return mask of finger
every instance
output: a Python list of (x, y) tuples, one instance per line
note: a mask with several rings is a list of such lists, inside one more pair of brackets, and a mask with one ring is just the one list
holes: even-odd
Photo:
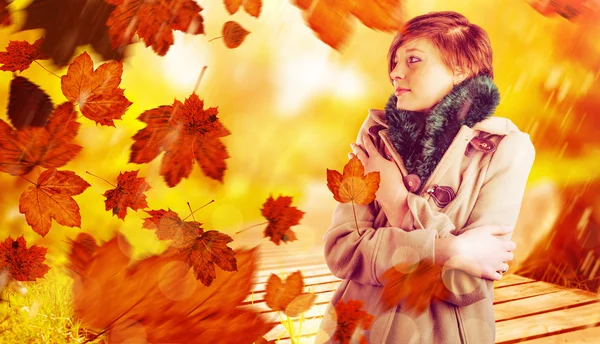
[(371, 137), (368, 133), (364, 133), (363, 136), (363, 142), (366, 153), (370, 156), (371, 154), (377, 150), (377, 149), (374, 144)]
[(516, 242), (515, 242), (511, 240), (505, 241), (507, 240), (502, 240), (503, 244), (503, 249), (507, 251), (515, 251), (517, 246)]
[(355, 156), (355, 154), (351, 152), (348, 153), (348, 158), (351, 159)]
[(495, 226), (491, 226), (491, 232), (489, 232), (493, 235), (497, 235), (499, 236), (508, 234), (512, 232), (513, 232), (514, 228), (513, 226), (497, 225), (493, 225)]
[(350, 145), (354, 154), (364, 163), (364, 158), (368, 158), (369, 156), (365, 151), (361, 145), (355, 143), (351, 143)]
[(507, 261), (512, 261), (514, 258), (514, 254), (511, 252), (506, 252), (506, 254), (504, 255), (504, 259), (505, 263)]

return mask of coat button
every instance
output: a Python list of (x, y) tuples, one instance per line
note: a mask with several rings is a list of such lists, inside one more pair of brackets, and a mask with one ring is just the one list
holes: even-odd
[[(442, 208), (449, 204), (456, 196), (455, 192), (451, 187), (447, 186), (441, 186), (435, 185), (431, 193), (433, 199), (437, 206), (442, 207)], [(428, 192), (429, 194), (429, 189)]]
[(496, 150), (496, 146), (494, 142), (488, 139), (480, 137), (475, 137), (469, 142), (470, 146), (479, 151), (481, 151), (485, 153), (490, 153), (495, 151)]
[(409, 192), (413, 193), (417, 192), (420, 188), (421, 184), (421, 180), (419, 176), (416, 174), (409, 174), (403, 178), (403, 181), (406, 188)]

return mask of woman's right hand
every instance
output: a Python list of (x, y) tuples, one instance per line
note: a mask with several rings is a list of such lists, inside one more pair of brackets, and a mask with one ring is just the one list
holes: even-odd
[(501, 271), (506, 267), (505, 263), (514, 259), (514, 251), (516, 248), (516, 243), (511, 240), (500, 239), (495, 237), (510, 234), (515, 227), (494, 225), (487, 225), (471, 229), (455, 237), (453, 248), (454, 252), (453, 257), (446, 263), (452, 265), (456, 264), (456, 267), (461, 269), (472, 275), (492, 280), (500, 280), (503, 275), (497, 271)]

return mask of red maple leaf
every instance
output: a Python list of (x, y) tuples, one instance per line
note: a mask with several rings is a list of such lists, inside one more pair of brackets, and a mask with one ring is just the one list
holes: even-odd
[(44, 39), (42, 37), (31, 44), (26, 41), (11, 41), (10, 40), (5, 52), (0, 52), (0, 63), (5, 65), (0, 66), (0, 70), (16, 72), (17, 71), (22, 71), (27, 69), (34, 60), (48, 60), (50, 57), (40, 52), (40, 48)]
[(108, 19), (106, 23), (109, 28), (109, 33), (112, 46), (115, 48), (132, 43), (132, 39), (136, 33), (145, 43), (146, 47), (152, 46), (153, 50), (160, 56), (164, 56), (174, 41), (173, 30), (177, 30), (195, 35), (204, 33), (203, 19), (200, 13), (203, 9), (194, 0), (165, 0), (161, 1), (147, 0), (105, 0), (109, 3), (117, 6)]
[(36, 84), (21, 76), (14, 75), (10, 85), (10, 97), (8, 107), (8, 116), (14, 128), (19, 130), (29, 126), (41, 127), (46, 125), (48, 119), (54, 108), (54, 106), (49, 96)]
[(7, 8), (8, 5), (7, 0), (0, 0), (0, 26), (10, 26), (11, 22), (10, 13)]
[(365, 337), (360, 333), (360, 329), (365, 330), (369, 330), (375, 317), (363, 310), (362, 311), (363, 301), (359, 300), (349, 300), (345, 302), (341, 300), (335, 305), (335, 309), (337, 316), (337, 326), (333, 337), (342, 344), (355, 343), (358, 338), (355, 337), (360, 336), (360, 343), (368, 343)]
[(137, 174), (139, 170), (134, 171), (129, 171), (124, 173), (120, 173), (117, 180), (118, 184), (116, 188), (107, 191), (103, 194), (107, 198), (105, 201), (106, 210), (113, 209), (113, 215), (117, 215), (123, 221), (127, 213), (127, 207), (129, 207), (133, 210), (149, 207), (148, 206), (144, 192), (151, 189), (150, 185), (146, 182), (144, 178), (137, 178)]
[(168, 186), (173, 187), (179, 183), (182, 178), (187, 178), (191, 172), (194, 159), (199, 163), (204, 173), (209, 177), (222, 182), (226, 166), (225, 159), (229, 158), (226, 148), (219, 138), (230, 134), (217, 117), (218, 109), (214, 107), (203, 110), (204, 102), (194, 93), (182, 103), (176, 99), (172, 106), (161, 106), (144, 112), (137, 118), (141, 121), (148, 123), (146, 127), (137, 132), (133, 137), (135, 141), (131, 148), (130, 162), (141, 164), (150, 162), (164, 150), (166, 152), (163, 158), (160, 172), (163, 176)]
[(43, 263), (47, 252), (47, 248), (33, 245), (28, 249), (24, 237), (21, 236), (14, 240), (9, 236), (4, 242), (0, 242), (0, 272), (7, 269), (9, 274), (16, 280), (21, 281), (34, 281), (38, 278), (43, 278), (45, 274), (49, 271), (49, 266)]
[(264, 232), (264, 237), (270, 237), (275, 244), (279, 245), (281, 241), (285, 242), (297, 240), (295, 233), (289, 228), (295, 225), (298, 225), (305, 212), (299, 210), (295, 207), (290, 206), (292, 202), (292, 197), (286, 196), (279, 196), (276, 200), (269, 196), (261, 210), (262, 215), (270, 222)]
[(178, 256), (182, 260), (194, 268), (195, 274), (197, 279), (202, 281), (203, 285), (210, 286), (216, 275), (214, 266), (215, 264), (225, 271), (237, 271), (235, 252), (226, 244), (234, 240), (228, 235), (214, 230), (204, 231), (199, 222), (193, 221), (185, 221), (180, 219), (177, 213), (170, 210), (166, 211), (160, 210), (145, 211), (153, 217), (144, 219), (143, 228), (152, 229), (156, 230), (157, 237), (162, 240), (174, 240), (166, 253)]
[(80, 110), (84, 116), (94, 121), (99, 124), (109, 126), (114, 126), (113, 119), (121, 119), (121, 117), (132, 103), (124, 95), (124, 90), (119, 87), (123, 70), (123, 66), (122, 62), (109, 61), (101, 65), (94, 71), (94, 64), (87, 52), (83, 52), (81, 55), (77, 56), (69, 66), (67, 70), (67, 74), (61, 77), (61, 88), (63, 93), (68, 100), (79, 105)]
[(28, 173), (36, 166), (41, 166), (47, 168), (57, 168), (63, 166), (78, 154), (82, 147), (72, 142), (76, 136), (80, 125), (76, 120), (76, 114), (71, 103), (65, 102), (56, 108), (48, 120), (45, 127), (26, 127), (20, 130), (14, 130), (5, 122), (0, 119), (0, 171), (16, 175), (22, 175)]
[(83, 275), (87, 269), (89, 262), (90, 262), (99, 246), (96, 243), (95, 239), (90, 234), (81, 232), (77, 236), (75, 240), (70, 240), (71, 248), (68, 258), (68, 270), (73, 272), (78, 275)]
[(80, 194), (91, 185), (71, 171), (58, 171), (54, 168), (41, 173), (38, 179), (37, 184), (30, 186), (21, 194), (19, 202), (19, 212), (25, 214), (27, 222), (37, 234), (44, 236), (49, 232), (53, 218), (59, 224), (70, 227), (81, 227), (81, 218), (78, 205), (72, 196)]

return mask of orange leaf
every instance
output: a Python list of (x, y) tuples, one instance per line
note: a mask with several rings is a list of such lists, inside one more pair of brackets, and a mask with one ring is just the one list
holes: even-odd
[(364, 176), (364, 168), (360, 160), (355, 156), (344, 166), (343, 175), (337, 171), (327, 169), (327, 185), (337, 201), (341, 203), (346, 203), (352, 201), (356, 204), (368, 204), (375, 199), (375, 194), (378, 189), (380, 181), (380, 176), (379, 171), (371, 172)]
[(6, 269), (13, 279), (20, 281), (34, 281), (38, 278), (43, 278), (45, 274), (49, 271), (49, 266), (43, 263), (46, 258), (47, 248), (33, 245), (28, 249), (26, 247), (26, 242), (23, 235), (14, 240), (9, 236), (4, 242), (0, 242), (0, 272)]
[(600, 3), (596, 1), (566, 0), (526, 0), (536, 11), (545, 16), (549, 17), (559, 15), (572, 22), (578, 21), (578, 22), (598, 20), (598, 15), (600, 12)]
[(224, 25), (222, 31), (223, 39), (227, 47), (231, 49), (236, 48), (241, 45), (245, 38), (249, 33), (248, 31), (244, 29), (241, 25), (236, 22), (232, 21), (227, 21)]
[(285, 314), (291, 317), (297, 317), (302, 313), (307, 311), (311, 308), (314, 303), (316, 299), (316, 295), (313, 293), (307, 293), (305, 294), (301, 294), (294, 298), (286, 307), (284, 311)]
[(138, 119), (148, 124), (133, 136), (134, 142), (131, 148), (130, 162), (141, 164), (149, 162), (156, 158), (161, 151), (166, 151), (161, 166), (161, 173), (169, 187), (175, 187), (183, 178), (187, 178), (191, 172), (194, 159), (199, 163), (204, 173), (209, 177), (222, 182), (224, 173), (226, 169), (225, 159), (229, 158), (226, 147), (218, 138), (230, 135), (229, 131), (224, 127), (217, 117), (218, 109), (214, 107), (203, 110), (204, 103), (194, 92), (183, 104), (176, 99), (173, 106), (163, 106), (143, 112)]
[(304, 286), (303, 276), (299, 270), (287, 276), (284, 283), (280, 277), (274, 274), (271, 274), (267, 282), (266, 287), (265, 302), (271, 309), (275, 310), (284, 311), (289, 304), (293, 300), (302, 293)]
[(196, 35), (204, 33), (203, 18), (199, 13), (204, 9), (193, 0), (166, 0), (162, 1), (146, 0), (111, 0), (111, 2), (118, 5), (108, 18), (106, 24), (109, 28), (111, 45), (115, 48), (132, 43), (133, 37), (136, 33), (144, 40), (146, 47), (152, 46), (153, 50), (160, 56), (164, 56), (174, 41), (173, 30), (178, 30)]
[(107, 331), (110, 343), (142, 337), (143, 341), (155, 343), (174, 342), (186, 343), (197, 342), (199, 337), (205, 343), (251, 343), (268, 333), (275, 325), (267, 323), (260, 314), (249, 309), (238, 308), (250, 293), (253, 277), (257, 268), (257, 249), (236, 252), (240, 269), (234, 273), (218, 271), (216, 281), (208, 287), (197, 281), (184, 264), (166, 255), (148, 257), (132, 265), (129, 256), (131, 247), (125, 238), (119, 235), (95, 250), (81, 275), (75, 278), (73, 287), (75, 315), (79, 317), (85, 326)]
[(83, 115), (99, 124), (109, 126), (114, 126), (113, 119), (121, 119), (121, 117), (132, 103), (124, 95), (124, 90), (119, 87), (123, 70), (123, 66), (122, 62), (116, 62), (112, 61), (102, 64), (94, 71), (93, 61), (87, 52), (82, 52), (68, 67), (67, 74), (61, 77), (61, 89), (66, 98), (73, 103), (77, 103)]
[(202, 281), (203, 285), (210, 286), (216, 276), (215, 268), (215, 264), (225, 271), (237, 271), (236, 259), (234, 251), (226, 245), (233, 240), (229, 235), (213, 230), (205, 231), (200, 227), (201, 223), (194, 221), (186, 222), (180, 219), (177, 213), (170, 210), (166, 211), (161, 209), (156, 211), (152, 210), (146, 212), (153, 217), (144, 219), (143, 228), (152, 229), (156, 230), (157, 237), (162, 240), (173, 240), (172, 244), (166, 253), (174, 255), (194, 268), (195, 274), (197, 279)]
[(124, 173), (120, 173), (117, 180), (118, 184), (116, 188), (107, 191), (103, 194), (107, 198), (105, 201), (106, 210), (113, 209), (113, 215), (117, 215), (123, 221), (127, 213), (127, 207), (136, 210), (148, 207), (148, 206), (144, 192), (151, 189), (150, 185), (146, 182), (144, 178), (137, 178), (137, 174), (139, 170), (135, 171), (129, 171)]
[(244, 4), (243, 5), (246, 12), (252, 16), (258, 18), (261, 12), (262, 6), (262, 0), (244, 0)]
[(124, 46), (114, 50), (111, 45), (106, 23), (108, 18), (115, 6), (104, 0), (88, 0), (84, 1), (72, 0), (37, 0), (29, 1), (27, 6), (23, 8), (25, 19), (24, 23), (17, 30), (22, 31), (42, 29), (44, 33), (44, 40), (41, 46), (41, 51), (52, 57), (52, 61), (59, 67), (64, 67), (71, 61), (78, 46), (85, 46), (93, 49), (100, 55), (103, 60), (123, 60), (125, 51)]
[(37, 85), (25, 78), (20, 76), (14, 76), (10, 86), (10, 96), (8, 108), (8, 116), (11, 122), (16, 129), (22, 129), (28, 126), (44, 126), (50, 114), (52, 113), (54, 106), (49, 96)]
[(41, 173), (35, 186), (30, 186), (21, 194), (19, 202), (19, 212), (25, 214), (27, 222), (33, 229), (37, 233), (44, 237), (49, 232), (51, 225), (53, 219), (60, 224), (68, 227), (81, 226), (81, 219), (78, 205), (72, 196), (80, 194), (91, 185), (71, 171), (58, 171), (54, 169), (50, 169)]
[(89, 234), (81, 232), (78, 235), (75, 240), (70, 240), (71, 246), (71, 250), (69, 254), (68, 265), (67, 264), (68, 269), (76, 274), (81, 275), (88, 269), (88, 265), (95, 252), (98, 247), (94, 238)]
[(50, 57), (40, 52), (40, 48), (44, 38), (40, 38), (31, 44), (26, 41), (9, 41), (9, 44), (6, 49), (6, 52), (0, 52), (0, 63), (5, 65), (0, 66), (0, 70), (16, 72), (17, 71), (22, 71), (27, 69), (34, 60), (48, 60)]
[(7, 0), (0, 0), (0, 26), (10, 26), (11, 24), (10, 13), (7, 8), (8, 5)]
[(227, 10), (231, 15), (235, 14), (239, 9), (242, 4), (243, 0), (224, 0), (224, 3)]
[(363, 310), (362, 311), (363, 301), (350, 299), (345, 303), (342, 299), (335, 305), (335, 309), (337, 316), (337, 327), (333, 337), (342, 344), (355, 343), (357, 335), (361, 337), (360, 341), (364, 341), (367, 339), (358, 331), (363, 330), (369, 330), (375, 317)]
[(321, 0), (314, 2), (307, 0), (293, 0), (294, 5), (304, 11), (303, 16), (306, 22), (316, 34), (320, 40), (339, 51), (347, 41), (353, 30), (352, 15), (358, 19), (366, 26), (372, 29), (391, 32), (399, 30), (403, 22), (403, 17), (402, 0), (351, 0), (347, 1), (333, 0)]
[(292, 197), (288, 196), (279, 196), (276, 200), (269, 196), (261, 210), (262, 215), (270, 222), (264, 232), (264, 237), (270, 237), (273, 242), (277, 245), (279, 245), (281, 241), (286, 242), (297, 240), (296, 235), (290, 228), (291, 227), (299, 224), (305, 212), (291, 206), (292, 201)]
[(72, 142), (76, 135), (80, 125), (76, 120), (76, 114), (71, 103), (65, 102), (56, 108), (48, 120), (45, 127), (26, 127), (20, 130), (13, 130), (5, 121), (0, 120), (0, 171), (16, 175), (23, 175), (29, 172), (36, 166), (41, 166), (47, 168), (55, 168), (63, 166), (78, 154), (82, 147)]

